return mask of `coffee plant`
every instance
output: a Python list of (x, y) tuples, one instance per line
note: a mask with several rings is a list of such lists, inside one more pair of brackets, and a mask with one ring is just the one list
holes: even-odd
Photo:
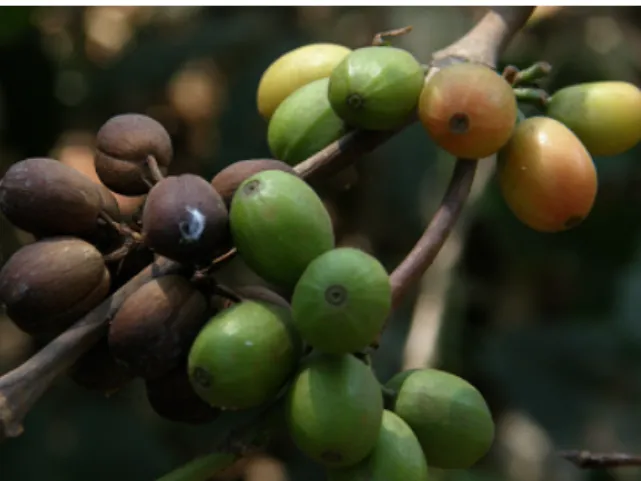
[[(615, 155), (633, 147), (641, 138), (641, 90), (624, 82), (585, 83), (547, 94), (535, 84), (553, 68), (542, 61), (523, 71), (510, 67), (499, 73), (495, 67), (506, 44), (528, 19), (533, 7), (492, 8), (465, 36), (423, 64), (409, 51), (393, 46), (394, 37), (410, 33), (408, 27), (377, 35), (372, 45), (356, 47), (328, 44), (304, 45), (274, 60), (257, 85), (257, 114), (265, 120), (272, 159), (238, 160), (209, 180), (191, 173), (166, 175), (174, 157), (171, 138), (162, 125), (146, 115), (127, 113), (108, 119), (96, 134), (95, 165), (100, 183), (52, 158), (27, 158), (11, 166), (0, 182), (0, 210), (13, 225), (37, 238), (14, 253), (0, 270), (0, 300), (14, 323), (44, 346), (30, 360), (0, 378), (0, 439), (19, 437), (24, 417), (54, 381), (66, 374), (88, 389), (111, 393), (135, 378), (143, 378), (150, 406), (161, 416), (176, 423), (205, 424), (228, 415), (240, 420), (217, 448), (163, 477), (163, 481), (207, 480), (246, 455), (266, 447), (273, 432), (286, 432), (297, 448), (334, 481), (426, 481), (430, 467), (465, 470), (479, 461), (492, 446), (496, 427), (482, 394), (465, 379), (437, 369), (416, 369), (398, 373), (386, 383), (379, 382), (369, 362), (391, 313), (432, 262), (456, 221), (469, 192), (478, 162), (495, 162), (504, 202), (522, 223), (540, 232), (561, 232), (576, 227), (589, 216), (599, 188), (592, 155)], [(338, 172), (416, 120), (438, 147), (458, 158), (444, 201), (412, 251), (391, 274), (372, 255), (353, 247), (337, 247), (333, 218), (311, 181)], [(265, 282), (259, 285), (225, 285), (217, 274), (232, 258), (239, 258)], [(143, 205), (130, 216), (121, 212), (119, 198), (145, 196)], [(525, 102), (536, 106), (540, 113), (526, 117), (519, 108)]]

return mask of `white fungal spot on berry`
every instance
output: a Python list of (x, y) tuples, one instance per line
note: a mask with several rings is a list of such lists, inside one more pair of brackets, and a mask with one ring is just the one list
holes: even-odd
[(198, 208), (194, 208), (190, 206), (186, 206), (185, 209), (187, 213), (187, 220), (183, 221), (179, 223), (179, 228), (181, 235), (181, 241), (189, 243), (197, 242), (199, 240), (205, 229), (206, 224), (206, 220), (204, 215)]

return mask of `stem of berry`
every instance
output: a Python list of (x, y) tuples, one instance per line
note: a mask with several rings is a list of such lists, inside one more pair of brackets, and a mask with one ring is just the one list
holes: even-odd
[(390, 42), (385, 39), (388, 37), (396, 37), (400, 36), (405, 35), (412, 31), (413, 26), (407, 26), (399, 28), (390, 30), (377, 33), (374, 37), (372, 42), (372, 46), (383, 46), (390, 45)]
[(597, 469), (616, 468), (637, 466), (641, 466), (641, 456), (623, 453), (594, 453), (587, 451), (575, 450), (569, 451), (561, 451), (559, 455), (574, 464), (579, 468), (584, 469)]
[(394, 309), (399, 306), (407, 292), (421, 277), (434, 260), (455, 224), (471, 189), (477, 165), (477, 160), (459, 159), (455, 166), (452, 178), (442, 201), (439, 207), (422, 236), (411, 251), (392, 273), (390, 278), (392, 287), (392, 304)]
[(164, 176), (160, 170), (158, 163), (155, 157), (151, 155), (149, 155), (146, 160), (148, 166), (154, 183), (157, 183), (164, 179)]
[(552, 66), (547, 62), (536, 62), (536, 63), (529, 67), (516, 73), (511, 83), (514, 87), (531, 84), (536, 81), (546, 77), (552, 72)]
[(521, 87), (513, 89), (514, 94), (518, 101), (530, 103), (542, 108), (544, 108), (547, 103), (549, 99), (549, 95), (545, 90), (536, 88), (526, 88)]

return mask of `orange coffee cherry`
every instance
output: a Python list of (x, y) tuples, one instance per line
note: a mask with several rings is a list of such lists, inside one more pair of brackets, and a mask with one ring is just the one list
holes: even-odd
[(493, 70), (481, 64), (467, 63), (459, 63), (443, 68), (427, 81), (420, 96), (418, 107), (418, 116), (426, 131), (438, 146), (457, 157), (471, 159), (483, 158), (492, 155), (507, 143), (513, 131), (517, 118), (517, 103), (510, 84)]
[(531, 228), (541, 232), (558, 232), (577, 226), (588, 216), (595, 200), (598, 185), (597, 172), (590, 154), (575, 134), (560, 122), (551, 118), (539, 116), (526, 119), (517, 126), (511, 139), (499, 155), (498, 162), (499, 181), (502, 194), (508, 206), (519, 220)]

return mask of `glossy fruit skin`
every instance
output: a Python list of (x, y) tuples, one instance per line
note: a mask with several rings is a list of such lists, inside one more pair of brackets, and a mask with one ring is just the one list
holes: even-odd
[(293, 371), (302, 352), (302, 342), (291, 326), (291, 314), (288, 309), (262, 302), (246, 300), (220, 312), (209, 321), (198, 335), (191, 348), (188, 360), (188, 372), (194, 391), (211, 406), (223, 409), (247, 409), (261, 405), (275, 397)]
[(589, 215), (597, 195), (598, 183), (597, 172), (591, 157), (579, 139), (563, 124), (553, 119), (541, 116), (528, 118), (518, 125), (511, 140), (499, 154), (497, 163), (499, 183), (503, 198), (516, 217), (527, 226), (541, 232), (559, 232), (576, 226)]
[(30, 334), (48, 336), (60, 333), (95, 307), (107, 296), (110, 284), (110, 276), (99, 251), (92, 245), (80, 239), (69, 237), (53, 237), (23, 246), (13, 254), (0, 270), (0, 303), (5, 304), (7, 314), (21, 330)]
[(634, 147), (641, 139), (641, 90), (631, 83), (619, 81), (604, 81), (573, 85), (559, 90), (553, 94), (546, 105), (546, 115), (563, 123), (575, 133), (592, 156), (612, 156), (620, 154)]
[(394, 413), (386, 409), (383, 413), (382, 423), (377, 442), (371, 454), (357, 465), (348, 468), (328, 470), (327, 475), (327, 481), (428, 481), (428, 467), (418, 440), (407, 423)]
[(232, 199), (230, 211), (230, 226), (234, 242), (240, 255), (250, 269), (267, 281), (285, 287), (292, 289), (310, 262), (318, 256), (334, 247), (334, 237), (331, 219), (321, 200), (313, 189), (300, 178), (285, 172), (272, 170), (261, 172), (252, 176), (243, 182)]
[(205, 179), (193, 174), (183, 174), (179, 176), (167, 177), (153, 187), (149, 193), (143, 210), (142, 221), (145, 244), (159, 254), (180, 262), (199, 262), (204, 263), (212, 259), (225, 249), (228, 238), (228, 210), (219, 194)]
[(369, 367), (350, 354), (335, 356), (317, 353), (307, 359), (293, 381), (287, 394), (285, 411), (286, 423), (291, 437), (296, 446), (307, 456), (318, 463), (335, 468), (351, 466), (363, 460), (373, 449), (377, 441), (383, 414), (383, 401), (379, 383)]
[(429, 466), (447, 469), (466, 469), (472, 466), (488, 452), (494, 440), (495, 428), (491, 413), (483, 397), (477, 389), (462, 378), (446, 372), (434, 369), (417, 369), (397, 374), (385, 386), (398, 392), (391, 410), (406, 422), (415, 434), (421, 445)]
[(223, 169), (212, 179), (211, 184), (221, 196), (229, 208), (231, 200), (239, 185), (249, 177), (259, 172), (267, 170), (281, 170), (292, 174), (297, 175), (293, 167), (279, 160), (273, 159), (250, 159), (235, 162)]
[(97, 174), (101, 181), (112, 191), (125, 196), (139, 196), (145, 194), (149, 191), (149, 185), (145, 182), (143, 177), (150, 179), (150, 172), (147, 166), (147, 157), (151, 155), (156, 159), (161, 173), (165, 175), (173, 157), (173, 148), (169, 134), (159, 122), (145, 115), (129, 113), (112, 117), (100, 128), (96, 135), (95, 165)]
[(285, 99), (276, 110), (271, 118), (268, 126), (267, 139), (270, 151), (274, 157), (291, 165), (298, 164), (313, 155), (341, 137), (347, 130), (345, 123), (334, 111), (329, 102), (327, 94), (329, 79), (323, 78), (312, 82), (298, 89)]
[(152, 379), (163, 375), (178, 365), (187, 355), (193, 341), (208, 318), (208, 305), (205, 296), (191, 285), (187, 279), (178, 275), (168, 275), (149, 281), (126, 299), (110, 323), (108, 335), (110, 351), (115, 358), (128, 367), (130, 371), (144, 378)]
[(315, 80), (328, 77), (339, 62), (352, 51), (348, 48), (341, 45), (327, 43), (315, 43), (297, 48), (282, 55), (273, 62), (264, 72), (259, 82), (257, 93), (257, 104), (260, 115), (267, 120), (271, 117), (277, 108), (288, 96), (301, 87)]
[(99, 187), (87, 177), (76, 170), (50, 158), (28, 158), (14, 164), (9, 168), (0, 182), (0, 210), (14, 226), (40, 237), (48, 236), (69, 235), (86, 237), (94, 234), (98, 227), (99, 214), (103, 208), (105, 200), (99, 191)]
[(511, 136), (517, 121), (517, 103), (511, 87), (504, 78), (488, 67), (473, 63), (456, 63), (443, 68), (427, 81), (421, 93), (418, 105), (418, 115), (422, 125), (433, 141), (442, 149), (457, 157), (467, 159), (478, 159), (487, 157), (496, 153), (507, 143)]
[(412, 54), (402, 49), (386, 46), (372, 46), (358, 49), (349, 54), (333, 71), (329, 79), (328, 94), (330, 103), (335, 112), (350, 126), (371, 130), (388, 130), (400, 127), (407, 121), (416, 107), (424, 82), (424, 72), (421, 65)]
[[(80, 172), (88, 177), (95, 183), (102, 187), (101, 192), (107, 191), (115, 199), (118, 209), (119, 217), (130, 219), (134, 213), (138, 211), (146, 199), (145, 195), (138, 196), (134, 197), (121, 195), (109, 190), (100, 180), (96, 172), (95, 161), (93, 156), (88, 157), (80, 155), (76, 156), (72, 155), (59, 160), (64, 164)], [(114, 216), (113, 210), (105, 208), (115, 221), (119, 219)], [(107, 203), (111, 204), (111, 200), (107, 194), (103, 194), (107, 199)]]
[(391, 287), (388, 273), (376, 258), (358, 249), (344, 247), (331, 250), (319, 256), (311, 262), (297, 283), (292, 299), (292, 308), (294, 324), (305, 341), (313, 347), (327, 353), (336, 354), (355, 352), (366, 347), (375, 340), (391, 310)]

